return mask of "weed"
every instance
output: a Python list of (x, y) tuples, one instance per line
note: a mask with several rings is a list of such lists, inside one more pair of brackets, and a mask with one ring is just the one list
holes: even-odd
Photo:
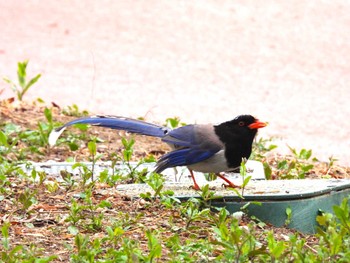
[(76, 182), (75, 181), (73, 178), (72, 173), (68, 172), (65, 170), (61, 170), (60, 173), (60, 175), (63, 180), (62, 184), (66, 189), (68, 191), (73, 188)]
[(47, 182), (46, 182), (45, 186), (49, 193), (54, 193), (58, 191), (60, 186), (59, 187), (59, 183), (55, 180)]
[(83, 218), (82, 212), (83, 208), (83, 206), (77, 203), (78, 202), (74, 199), (72, 199), (71, 202), (71, 204), (69, 208), (69, 215), (66, 219), (66, 222), (70, 222), (74, 225), (76, 225), (79, 221), (79, 220)]
[(162, 195), (161, 190), (163, 189), (163, 185), (165, 180), (163, 176), (159, 174), (155, 173), (150, 173), (149, 177), (146, 179), (145, 180), (148, 185), (154, 190), (153, 198), (154, 196), (154, 198), (158, 196), (161, 197)]
[(211, 206), (211, 201), (213, 200), (222, 198), (222, 196), (220, 196), (216, 195), (215, 191), (211, 190), (209, 185), (207, 184), (203, 186), (202, 186), (200, 191), (199, 192), (201, 199), (202, 203), (202, 207), (203, 206), (207, 208), (210, 208)]
[(90, 155), (89, 161), (93, 162), (92, 163), (91, 174), (91, 180), (94, 181), (94, 173), (96, 162), (101, 159), (102, 155), (101, 154), (97, 154), (97, 151), (96, 140), (93, 140), (88, 143), (88, 148)]
[(71, 105), (73, 106), (69, 106), (69, 105), (63, 108), (62, 113), (67, 116), (71, 116), (78, 117), (88, 116), (89, 114), (90, 113), (86, 110), (82, 110), (82, 112), (76, 104)]
[(145, 261), (148, 262), (154, 262), (154, 259), (161, 257), (162, 252), (162, 248), (160, 243), (159, 241), (153, 233), (149, 230), (146, 231), (146, 236), (148, 240), (148, 247), (149, 251), (147, 256), (145, 257)]
[(225, 214), (226, 213), (222, 212), (222, 219), (220, 220), (218, 225), (213, 227), (213, 229), (216, 235), (216, 239), (211, 242), (214, 244), (220, 246), (223, 248), (221, 255), (215, 259), (219, 261), (221, 260), (225, 262), (246, 262), (250, 259), (251, 255), (256, 255), (262, 253), (266, 253), (259, 245), (255, 237), (254, 233), (252, 229), (252, 225), (248, 225), (248, 231), (240, 227), (238, 220), (234, 218), (230, 218), (228, 224), (225, 218)]
[[(312, 150), (301, 149), (298, 153), (294, 148), (289, 147), (289, 148), (292, 153), (292, 157), (280, 160), (277, 163), (277, 176), (281, 178), (282, 179), (304, 179), (306, 174), (315, 166), (311, 163), (310, 163), (310, 159), (312, 154)], [(316, 161), (317, 159), (313, 158), (311, 161)]]
[(10, 86), (12, 90), (16, 93), (17, 97), (18, 100), (22, 101), (24, 96), (31, 86), (37, 82), (41, 76), (41, 74), (36, 75), (36, 76), (28, 81), (27, 78), (27, 70), (28, 60), (26, 60), (22, 62), (18, 62), (17, 66), (17, 70), (18, 84), (7, 78), (4, 78), (4, 82), (5, 80)]
[(277, 145), (271, 143), (276, 139), (274, 138), (267, 138), (269, 139), (264, 138), (261, 138), (254, 140), (252, 153), (250, 158), (254, 160), (261, 161), (263, 161), (265, 158), (266, 153), (267, 153), (277, 148)]
[(210, 211), (210, 209), (209, 208), (201, 209), (201, 201), (195, 198), (191, 198), (181, 206), (181, 213), (185, 216), (186, 220), (186, 229), (188, 229), (193, 222), (196, 221), (201, 220), (205, 218), (209, 215)]
[(286, 208), (286, 213), (287, 217), (285, 221), (285, 225), (287, 226), (291, 223), (292, 217), (292, 209), (289, 207)]
[(178, 128), (178, 127), (186, 125), (186, 123), (181, 122), (180, 118), (178, 117), (175, 117), (171, 118), (167, 118), (164, 126), (168, 127), (172, 129)]
[(339, 262), (347, 262), (340, 259), (350, 258), (350, 213), (349, 198), (344, 198), (341, 204), (333, 207), (334, 215), (329, 213), (323, 213), (316, 218), (317, 222), (320, 224), (320, 228), (318, 230), (318, 234), (320, 237), (318, 252), (319, 260), (324, 259), (328, 261), (334, 261), (339, 260)]
[(57, 259), (57, 255), (53, 255), (46, 257), (41, 257), (41, 253), (39, 248), (33, 244), (28, 245), (29, 249), (22, 245), (19, 245), (12, 247), (9, 234), (10, 224), (9, 222), (5, 222), (1, 227), (2, 239), (2, 244), (3, 248), (0, 252), (0, 260), (3, 262), (7, 262), (11, 263), (18, 262), (40, 262), (45, 263)]
[(32, 205), (37, 203), (36, 195), (38, 191), (27, 188), (25, 188), (23, 192), (20, 193), (17, 200), (19, 204), (21, 204), (23, 212), (27, 213), (31, 213), (29, 209)]

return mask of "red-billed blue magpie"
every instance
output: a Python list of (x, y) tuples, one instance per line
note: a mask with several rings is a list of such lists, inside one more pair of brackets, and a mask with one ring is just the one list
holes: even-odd
[(115, 116), (95, 116), (77, 119), (67, 123), (61, 127), (54, 130), (50, 135), (49, 141), (51, 145), (55, 144), (56, 140), (67, 127), (76, 124), (89, 124), (95, 126), (99, 126), (128, 131), (128, 132), (161, 138), (162, 141), (167, 143), (171, 146), (173, 150), (166, 154), (160, 157), (156, 165), (155, 172), (160, 173), (167, 168), (179, 166), (187, 166), (191, 174), (194, 184), (193, 188), (198, 190), (199, 186), (196, 182), (192, 171), (196, 171), (206, 173), (215, 173), (227, 183), (229, 187), (238, 187), (219, 173), (232, 171), (241, 165), (242, 158), (248, 159), (251, 153), (253, 141), (258, 129), (266, 126), (266, 122), (262, 122), (250, 115), (240, 115), (232, 120), (217, 125), (207, 124), (202, 125), (198, 124), (188, 125), (173, 129), (168, 128), (139, 120)]

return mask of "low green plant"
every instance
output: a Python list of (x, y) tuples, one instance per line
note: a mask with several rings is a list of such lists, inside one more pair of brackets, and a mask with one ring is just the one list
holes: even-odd
[(209, 184), (205, 184), (207, 185), (202, 186), (199, 192), (200, 198), (201, 196), (202, 206), (208, 208), (212, 207), (211, 203), (213, 200), (222, 198), (222, 196), (217, 195), (215, 191), (210, 189), (210, 188)]
[(10, 240), (9, 232), (10, 226), (10, 222), (4, 222), (1, 228), (2, 238), (2, 243), (1, 241), (2, 248), (0, 251), (0, 261), (3, 262), (15, 263), (16, 262), (38, 262), (43, 263), (50, 262), (58, 258), (56, 255), (53, 255), (45, 257), (41, 257), (41, 249), (39, 249), (37, 245), (31, 244), (27, 246), (20, 245), (12, 246)]
[(37, 191), (29, 188), (26, 188), (19, 194), (17, 202), (22, 206), (22, 211), (26, 213), (30, 213), (30, 211), (29, 209), (32, 205), (37, 203), (38, 202), (36, 197)]
[(269, 231), (267, 235), (267, 246), (271, 262), (275, 262), (285, 257), (285, 255), (289, 252), (285, 250), (287, 250), (287, 246), (286, 241), (284, 241), (276, 240), (272, 231)]
[(47, 176), (45, 172), (46, 171), (37, 171), (34, 167), (31, 172), (31, 177), (33, 181), (34, 182), (38, 181), (38, 184), (41, 185), (44, 183), (47, 178)]
[(316, 219), (320, 226), (318, 229), (317, 235), (320, 237), (318, 250), (318, 260), (325, 260), (329, 262), (346, 262), (350, 257), (350, 211), (349, 198), (344, 198), (340, 205), (333, 207), (334, 214), (328, 213), (323, 213), (316, 218)]
[[(154, 190), (153, 197), (154, 198), (158, 196), (159, 197), (163, 196), (162, 195), (161, 190), (163, 189), (165, 180), (163, 176), (157, 173), (150, 173), (148, 177), (148, 178), (145, 179), (146, 183)], [(147, 196), (142, 196), (141, 194), (141, 197), (145, 197)], [(151, 199), (149, 197), (145, 199)]]
[(165, 125), (163, 125), (172, 129), (178, 128), (178, 127), (186, 125), (186, 123), (181, 122), (180, 118), (178, 117), (175, 117), (171, 118), (167, 118), (165, 122)]
[(338, 160), (339, 159), (337, 159), (332, 156), (331, 156), (328, 158), (329, 162), (328, 160), (327, 165), (326, 174), (325, 172), (324, 176), (326, 179), (329, 175), (335, 164)]
[(91, 180), (94, 181), (94, 174), (96, 162), (101, 159), (103, 155), (101, 154), (97, 154), (97, 149), (96, 140), (91, 140), (93, 141), (88, 142), (88, 148), (90, 155), (89, 161), (93, 162), (92, 163), (91, 174)]
[(13, 91), (17, 95), (17, 99), (21, 101), (23, 100), (23, 97), (32, 86), (38, 81), (42, 74), (38, 74), (34, 77), (28, 81), (27, 78), (27, 66), (29, 61), (25, 59), (25, 61), (17, 63), (17, 80), (18, 84), (8, 78), (7, 77), (3, 78), (5, 82), (7, 82), (10, 86)]
[[(243, 158), (240, 167), (240, 174), (242, 179), (242, 183), (239, 189), (233, 188), (232, 191), (234, 191), (240, 198), (244, 199), (244, 191), (246, 187), (250, 181), (251, 180), (251, 176), (247, 176), (247, 169), (246, 165), (247, 159)], [(240, 193), (239, 191), (240, 188)]]
[(53, 181), (48, 181), (45, 183), (46, 189), (47, 189), (49, 193), (55, 193), (60, 189), (60, 185), (59, 184), (56, 180), (51, 180)]
[(289, 207), (286, 208), (286, 213), (287, 217), (285, 221), (285, 225), (287, 226), (291, 223), (292, 217), (292, 209)]
[(71, 190), (75, 186), (76, 182), (73, 177), (72, 173), (69, 172), (65, 170), (61, 170), (60, 173), (60, 175), (63, 180), (63, 182), (61, 184), (65, 187), (67, 191)]
[(148, 230), (146, 230), (146, 236), (148, 240), (148, 248), (149, 252), (148, 253), (143, 260), (146, 262), (154, 262), (154, 260), (161, 257), (162, 253), (162, 247), (159, 241), (152, 231)]
[(277, 176), (281, 178), (282, 179), (304, 179), (306, 174), (315, 166), (311, 162), (318, 160), (314, 158), (312, 160), (311, 158), (312, 154), (312, 150), (301, 149), (299, 152), (293, 148), (289, 147), (289, 148), (292, 153), (292, 157), (290, 158), (283, 159), (278, 161), (277, 166)]
[(137, 162), (137, 164), (132, 163), (132, 158), (134, 154), (134, 146), (135, 142), (134, 138), (128, 139), (124, 137), (122, 139), (123, 148), (122, 153), (122, 157), (118, 160), (127, 167), (127, 172), (126, 170), (127, 175), (126, 178), (129, 183), (145, 183), (147, 178), (146, 176), (148, 172), (148, 168), (145, 168), (140, 171), (139, 168), (142, 164), (150, 162), (154, 162), (155, 160), (153, 156), (150, 156), (146, 158), (143, 158)]
[(225, 212), (221, 212), (221, 216), (222, 218), (218, 221), (217, 225), (212, 228), (217, 237), (212, 241), (213, 244), (221, 247), (222, 253), (215, 259), (219, 262), (247, 262), (252, 259), (253, 255), (263, 254), (267, 253), (265, 248), (256, 240), (255, 235), (252, 224), (248, 225), (248, 231), (240, 226), (238, 220), (235, 218), (226, 219), (227, 215)]
[(82, 117), (90, 115), (88, 114), (90, 113), (86, 110), (80, 110), (78, 106), (76, 104), (72, 104), (70, 107), (69, 105), (63, 108), (62, 113), (67, 116)]
[(79, 169), (80, 173), (82, 179), (79, 185), (84, 188), (87, 188), (93, 185), (94, 185), (94, 181), (90, 180), (93, 178), (93, 173), (92, 169), (90, 169), (88, 165), (84, 163), (77, 162), (72, 165), (72, 169)]
[(0, 130), (0, 160), (4, 161), (5, 159), (6, 161), (6, 157), (8, 154), (16, 152), (16, 146), (19, 140), (20, 139), (14, 135), (19, 131), (20, 131), (20, 127), (16, 125), (9, 123), (11, 124), (6, 124), (3, 126), (3, 130)]
[(253, 144), (253, 148), (252, 153), (250, 157), (251, 159), (259, 161), (263, 161), (265, 158), (266, 153), (267, 153), (277, 148), (278, 147), (277, 145), (272, 143), (272, 142), (276, 139), (272, 137), (267, 139), (265, 138), (260, 137), (259, 139), (254, 140)]
[(195, 221), (198, 221), (204, 219), (210, 214), (210, 210), (209, 208), (201, 209), (202, 204), (200, 199), (195, 198), (190, 198), (189, 200), (181, 205), (181, 211), (182, 215), (186, 218), (186, 229), (189, 229), (190, 225)]
[(69, 211), (69, 215), (66, 219), (66, 222), (70, 222), (71, 223), (75, 226), (84, 216), (83, 216), (82, 212), (84, 208), (82, 204), (81, 206), (75, 199), (72, 199), (70, 204)]
[(47, 122), (39, 122), (38, 125), (39, 144), (41, 146), (48, 146), (48, 140), (49, 136), (53, 129), (54, 125), (53, 121), (52, 112), (49, 108), (45, 107), (44, 111), (44, 115), (46, 119)]
[(101, 245), (100, 241), (99, 239), (95, 239), (91, 242), (88, 235), (77, 234), (74, 239), (75, 249), (76, 247), (76, 253), (72, 253), (71, 256), (71, 262), (96, 262), (96, 259), (99, 254), (103, 251)]

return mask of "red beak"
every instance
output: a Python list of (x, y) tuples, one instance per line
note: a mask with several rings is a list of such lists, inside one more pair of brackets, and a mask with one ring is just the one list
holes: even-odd
[(262, 128), (268, 125), (267, 124), (267, 123), (259, 121), (260, 120), (254, 120), (256, 121), (248, 126), (250, 129), (257, 129)]

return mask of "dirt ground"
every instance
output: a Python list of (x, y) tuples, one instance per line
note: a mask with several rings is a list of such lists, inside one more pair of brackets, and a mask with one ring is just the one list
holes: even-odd
[[(82, 187), (63, 188), (64, 183), (54, 192), (49, 192), (46, 184), (58, 179), (48, 175), (44, 184), (30, 184), (20, 176), (7, 176), (11, 183), (4, 187), (13, 194), (7, 194), (6, 198), (2, 200), (0, 208), (0, 220), (12, 222), (10, 234), (11, 246), (34, 244), (42, 256), (58, 255), (54, 262), (68, 262), (72, 251), (69, 246), (74, 247), (74, 236), (68, 230), (71, 223), (64, 219), (70, 215), (72, 202), (82, 191)], [(185, 231), (186, 221), (175, 208), (167, 210), (159, 201), (150, 202), (134, 197), (128, 193), (116, 190), (114, 186), (96, 182), (91, 200), (94, 206), (103, 200), (113, 203), (113, 207), (98, 211), (104, 214), (106, 219), (126, 220), (122, 216), (124, 212), (130, 215), (130, 220), (137, 222), (129, 229), (125, 231), (124, 236), (133, 239), (139, 240), (143, 250), (147, 251), (147, 239), (145, 235), (145, 229), (161, 229), (165, 235), (171, 235), (170, 222), (180, 229), (179, 236), (183, 243), (187, 240), (189, 234), (208, 240), (214, 238), (212, 233), (208, 230), (211, 226), (207, 219), (196, 223), (196, 229), (191, 228)], [(44, 115), (44, 107), (35, 106), (28, 104), (11, 103), (1, 102), (0, 107), (0, 120), (6, 123), (12, 123), (26, 129), (37, 129), (38, 122), (45, 122)], [(34, 153), (25, 155), (27, 160), (42, 162), (49, 160), (63, 161), (72, 156), (78, 161), (89, 160), (89, 151), (85, 146), (74, 152), (70, 151), (67, 145), (57, 145), (50, 148), (44, 147), (40, 149), (41, 154)], [(98, 144), (98, 152), (105, 156), (109, 156), (116, 151), (121, 155), (120, 135), (113, 130), (94, 127), (89, 128), (89, 135), (98, 135), (104, 142)], [(158, 156), (169, 150), (158, 139), (135, 135), (134, 159), (137, 160), (150, 154)], [(305, 176), (311, 179), (327, 174), (333, 178), (349, 178), (350, 168), (333, 166), (330, 170), (322, 163), (315, 163), (315, 167)], [(263, 231), (273, 231), (276, 240), (284, 240), (297, 231), (284, 227), (275, 227), (268, 223), (254, 225), (254, 230), (261, 243), (267, 242)], [(22, 210), (19, 202), (14, 205), (13, 200), (19, 200), (19, 196), (23, 193), (24, 189), (35, 190), (36, 204), (31, 206), (27, 214)], [(83, 233), (89, 235), (91, 239), (100, 238), (104, 235), (104, 228), (91, 232), (81, 223), (79, 227)], [(299, 233), (298, 235), (306, 240), (305, 247), (309, 248), (318, 243), (318, 239), (313, 235)], [(58, 108), (51, 108), (55, 120), (66, 122), (75, 117), (64, 116)], [(241, 227), (245, 227), (254, 220), (244, 215), (240, 223)], [(169, 252), (168, 248), (163, 248), (163, 257), (160, 262), (165, 261)], [(23, 142), (16, 144), (17, 151), (29, 146)], [(15, 160), (16, 154), (8, 153), (5, 158)], [(272, 165), (275, 160), (271, 157), (264, 160)], [(104, 221), (103, 226), (110, 226), (110, 222)], [(34, 227), (27, 227), (31, 223)], [(86, 217), (91, 216), (87, 212)], [(219, 189), (214, 190), (221, 193)]]
[[(350, 98), (350, 4), (347, 0), (324, 1), (284, 1), (270, 0), (259, 3), (252, 1), (108, 1), (50, 0), (44, 1), (0, 1), (2, 25), (0, 29), (0, 76), (16, 77), (16, 62), (29, 58), (29, 76), (41, 72), (43, 77), (27, 95), (28, 100), (40, 97), (49, 102), (54, 101), (61, 105), (70, 105), (74, 103), (95, 113), (115, 114), (134, 117), (145, 116), (147, 120), (162, 122), (168, 117), (178, 116), (185, 122), (221, 122), (242, 113), (250, 113), (271, 124), (260, 132), (261, 136), (278, 136), (283, 138), (282, 145), (288, 144), (297, 148), (312, 148), (317, 157), (326, 159), (333, 154), (343, 164), (350, 165), (350, 125), (349, 120), (350, 108), (347, 104)], [(0, 96), (9, 98), (13, 94), (2, 81), (0, 89), (6, 89)]]

